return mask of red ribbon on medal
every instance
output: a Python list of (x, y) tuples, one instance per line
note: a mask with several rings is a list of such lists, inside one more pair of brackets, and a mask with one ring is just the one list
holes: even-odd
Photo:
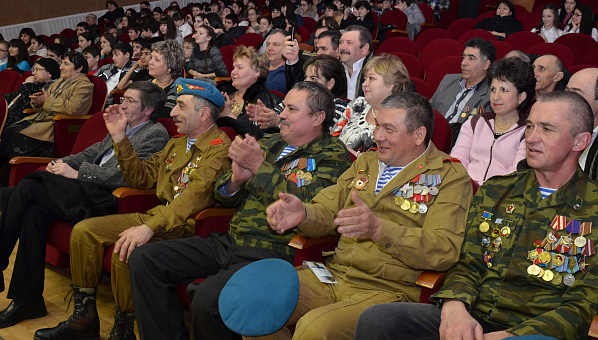
[(556, 215), (551, 225), (551, 228), (558, 231), (565, 229), (566, 225), (566, 216), (558, 215)]

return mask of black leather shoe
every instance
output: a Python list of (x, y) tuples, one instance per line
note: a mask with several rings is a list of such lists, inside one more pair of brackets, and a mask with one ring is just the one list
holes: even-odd
[(0, 312), (0, 328), (4, 328), (12, 326), (24, 320), (39, 318), (47, 315), (47, 310), (43, 299), (36, 301), (19, 301), (13, 300), (7, 308)]

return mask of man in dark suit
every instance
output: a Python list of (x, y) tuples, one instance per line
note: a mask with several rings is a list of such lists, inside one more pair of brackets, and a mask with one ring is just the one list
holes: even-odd
[(461, 74), (447, 74), (443, 79), (436, 91), (430, 102), (433, 108), (445, 116), (451, 125), (453, 136), (453, 145), (458, 135), (461, 125), (473, 115), (484, 112), (490, 109), (489, 94), (489, 85), (486, 78), (490, 65), (495, 59), (496, 55), (496, 51), (493, 45), (489, 41), (485, 41), (480, 38), (473, 38), (466, 43), (464, 51), (462, 55), (461, 70)]
[(358, 25), (351, 25), (346, 28), (339, 41), (339, 58), (345, 67), (347, 79), (347, 98), (353, 100), (363, 95), (363, 91), (361, 86), (364, 81), (364, 76), (362, 70), (367, 61), (372, 55), (372, 50), (373, 42), (371, 34), (365, 27)]
[(598, 149), (598, 143), (595, 138), (598, 134), (598, 68), (588, 68), (576, 72), (570, 79), (566, 87), (566, 90), (578, 93), (588, 101), (592, 110), (594, 118), (594, 127), (592, 133), (591, 143), (582, 153), (579, 160), (579, 164), (587, 175), (595, 181), (598, 179), (598, 159), (596, 156)]
[[(104, 140), (93, 145), (81, 152), (49, 163), (44, 171), (34, 172), (24, 179), (15, 187), (3, 188), (1, 192), (3, 202), (0, 220), (0, 292), (4, 290), (4, 279), (2, 273), (7, 267), (9, 258), (18, 239), (20, 240), (12, 277), (7, 297), (13, 300), (6, 309), (0, 312), (0, 328), (9, 327), (23, 320), (44, 317), (47, 313), (43, 297), (46, 230), (50, 222), (58, 220), (66, 220), (74, 224), (82, 219), (116, 212), (116, 202), (112, 194), (113, 190), (127, 184), (120, 170), (114, 151), (109, 133)], [(124, 95), (121, 107), (128, 119), (127, 135), (141, 159), (146, 159), (164, 147), (169, 139), (168, 133), (162, 125), (152, 120), (154, 113), (159, 111), (166, 101), (166, 95), (158, 86), (150, 82), (138, 82), (130, 85)]]

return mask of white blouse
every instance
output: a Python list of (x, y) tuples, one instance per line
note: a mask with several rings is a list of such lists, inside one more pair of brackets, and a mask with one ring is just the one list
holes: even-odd
[[(563, 34), (563, 31), (554, 26), (551, 29), (547, 30), (543, 25), (540, 32), (545, 36), (546, 40), (548, 43), (552, 43), (559, 37)], [(537, 28), (534, 28), (530, 31), (533, 33), (537, 33)]]

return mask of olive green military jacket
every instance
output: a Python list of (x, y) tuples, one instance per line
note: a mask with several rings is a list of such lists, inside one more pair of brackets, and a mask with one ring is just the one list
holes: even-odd
[(213, 125), (199, 137), (186, 153), (187, 136), (175, 137), (170, 140), (163, 150), (151, 156), (148, 160), (140, 161), (130, 142), (127, 138), (113, 145), (122, 172), (127, 182), (131, 187), (139, 189), (156, 189), (156, 194), (160, 201), (167, 204), (154, 207), (146, 213), (151, 217), (144, 222), (157, 236), (180, 227), (186, 227), (186, 236), (191, 236), (194, 232), (195, 221), (190, 217), (202, 210), (215, 204), (213, 192), (215, 182), (230, 166), (228, 151), (231, 143), (226, 134)]
[[(528, 273), (528, 267), (533, 264), (528, 258), (529, 252), (536, 249), (535, 242), (544, 240), (551, 230), (551, 224), (557, 214), (565, 216), (567, 223), (571, 220), (593, 223), (594, 227), (586, 239), (595, 241), (598, 237), (598, 186), (584, 175), (580, 167), (567, 184), (542, 200), (534, 170), (530, 169), (504, 176), (493, 177), (479, 189), (469, 212), (467, 230), (459, 262), (449, 270), (447, 278), (441, 290), (431, 298), (436, 301), (443, 299), (457, 299), (471, 307), (470, 313), (488, 322), (505, 326), (507, 331), (517, 335), (536, 334), (548, 335), (561, 339), (586, 339), (591, 320), (598, 311), (598, 262), (595, 255), (585, 258), (590, 266), (573, 274), (575, 281), (569, 288), (564, 282), (546, 280)], [(510, 236), (502, 238), (502, 250), (495, 252), (493, 242), (485, 249), (481, 244), (483, 235), (478, 226), (486, 220), (482, 217), (485, 211), (493, 214), (489, 222), (491, 231), (496, 225), (496, 219), (504, 219), (498, 228), (506, 226), (505, 220), (512, 220)], [(491, 268), (484, 266), (484, 251), (493, 252)], [(557, 232), (560, 237), (570, 234), (565, 230)], [(554, 275), (567, 275), (552, 269)], [(507, 214), (507, 208), (511, 205), (512, 212)], [(572, 234), (572, 240), (578, 236)]]
[[(400, 299), (415, 302), (419, 301), (420, 289), (414, 284), (422, 270), (446, 270), (458, 260), (464, 234), (467, 213), (472, 197), (472, 185), (466, 170), (460, 162), (454, 160), (430, 143), (428, 149), (418, 158), (404, 168), (375, 195), (375, 191), (379, 170), (378, 152), (368, 152), (361, 155), (334, 185), (321, 191), (306, 207), (307, 219), (297, 227), (300, 232), (312, 237), (319, 237), (329, 234), (336, 234), (335, 218), (340, 210), (355, 207), (350, 196), (354, 190), (381, 221), (381, 237), (379, 243), (372, 240), (341, 237), (333, 257), (326, 262), (332, 273), (350, 283), (370, 288), (396, 292)], [(437, 186), (439, 193), (426, 203), (428, 209), (426, 213), (412, 212), (403, 209), (395, 203), (395, 191), (421, 174), (440, 175), (441, 184)], [(362, 176), (369, 180), (361, 190), (357, 183)]]
[[(264, 161), (256, 174), (245, 183), (241, 190), (228, 197), (222, 195), (218, 189), (228, 184), (233, 170), (228, 170), (217, 182), (215, 191), (216, 199), (225, 206), (238, 208), (230, 223), (229, 233), (236, 241), (238, 245), (273, 249), (287, 256), (294, 257), (294, 250), (288, 246), (288, 242), (297, 234), (294, 230), (289, 230), (283, 234), (278, 234), (270, 228), (266, 218), (266, 208), (277, 200), (280, 192), (290, 193), (296, 196), (304, 202), (311, 200), (320, 190), (334, 184), (342, 173), (349, 168), (351, 161), (350, 156), (344, 144), (338, 138), (323, 134), (306, 144), (296, 149), (277, 161), (278, 157), (287, 145), (278, 133), (262, 137), (259, 141), (264, 151)], [(297, 184), (295, 180), (299, 171), (310, 174), (311, 180)], [(313, 169), (302, 168), (305, 160), (313, 160)]]

